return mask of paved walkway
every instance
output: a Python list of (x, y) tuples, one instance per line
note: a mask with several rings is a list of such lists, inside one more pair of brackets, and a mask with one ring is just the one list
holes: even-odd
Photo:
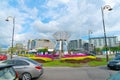
[[(102, 58), (106, 58), (106, 55), (95, 55), (98, 57)], [(109, 58), (114, 58), (116, 56), (114, 55), (108, 55)]]

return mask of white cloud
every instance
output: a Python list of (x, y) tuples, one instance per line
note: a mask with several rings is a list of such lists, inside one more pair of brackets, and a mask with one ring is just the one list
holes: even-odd
[(106, 5), (111, 5), (109, 6), (113, 7), (118, 4), (120, 3), (120, 0), (104, 0), (104, 1)]
[[(13, 5), (9, 4), (9, 0), (2, 0), (0, 3), (0, 11), (1, 9), (0, 16), (0, 22), (1, 20), (0, 27), (1, 33), (0, 37), (4, 38), (4, 42), (8, 44), (11, 44), (11, 38), (12, 32), (11, 34), (12, 28), (12, 20), (8, 23), (3, 20), (9, 16), (15, 16), (15, 41), (21, 41), (30, 39), (41, 38), (53, 38), (53, 33), (57, 31), (67, 31), (71, 33), (71, 38), (74, 39), (78, 39), (82, 37), (83, 36), (87, 36), (88, 34), (88, 30), (94, 30), (93, 35), (97, 36), (102, 35), (103, 35), (103, 29), (102, 25), (101, 12), (100, 7), (104, 5), (107, 4), (114, 8), (110, 13), (105, 12), (105, 20), (106, 30), (108, 34), (112, 32), (118, 31), (119, 33), (119, 24), (120, 18), (119, 20), (120, 15), (119, 8), (116, 6), (119, 6), (120, 2), (119, 0), (99, 0), (99, 3), (98, 0), (55, 0), (49, 0), (47, 1), (43, 4), (37, 3), (32, 7), (31, 7), (27, 5), (25, 0), (17, 0), (18, 4), (18, 6), (17, 7), (13, 7)], [(4, 43), (0, 43), (2, 46), (3, 44)], [(38, 4), (39, 6), (39, 7), (37, 6)], [(31, 1), (33, 0), (28, 0)], [(48, 21), (45, 20), (47, 19)], [(4, 25), (4, 29), (3, 27)]]
[(34, 30), (38, 32), (50, 32), (58, 30), (60, 28), (57, 27), (58, 23), (54, 21), (48, 22), (50, 23), (45, 23), (45, 24), (38, 20), (36, 20), (32, 25), (31, 23), (32, 29), (33, 30)]
[(69, 0), (59, 0), (64, 3), (69, 3), (71, 1)]

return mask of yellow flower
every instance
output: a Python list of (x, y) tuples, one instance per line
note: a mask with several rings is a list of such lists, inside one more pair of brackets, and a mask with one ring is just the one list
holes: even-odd
[(92, 59), (96, 59), (96, 57), (94, 56), (85, 56), (83, 57), (71, 57), (61, 58), (61, 60), (80, 60), (89, 59), (87, 58)]

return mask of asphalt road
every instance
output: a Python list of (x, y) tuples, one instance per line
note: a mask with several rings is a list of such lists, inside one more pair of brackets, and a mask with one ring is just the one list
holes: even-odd
[(101, 66), (99, 67), (81, 67), (77, 68), (65, 67), (45, 67), (44, 70), (44, 74), (37, 80), (105, 80), (112, 74), (116, 73), (118, 71), (113, 70), (109, 70), (106, 66)]

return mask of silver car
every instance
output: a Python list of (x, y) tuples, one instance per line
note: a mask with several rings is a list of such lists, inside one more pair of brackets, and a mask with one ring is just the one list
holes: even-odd
[(29, 58), (15, 57), (17, 58), (15, 58), (8, 60), (3, 61), (2, 63), (13, 64), (14, 66), (13, 67), (18, 73), (20, 79), (25, 80), (32, 80), (34, 78), (39, 78), (43, 73), (43, 69), (42, 64), (38, 63), (38, 62), (33, 60)]

